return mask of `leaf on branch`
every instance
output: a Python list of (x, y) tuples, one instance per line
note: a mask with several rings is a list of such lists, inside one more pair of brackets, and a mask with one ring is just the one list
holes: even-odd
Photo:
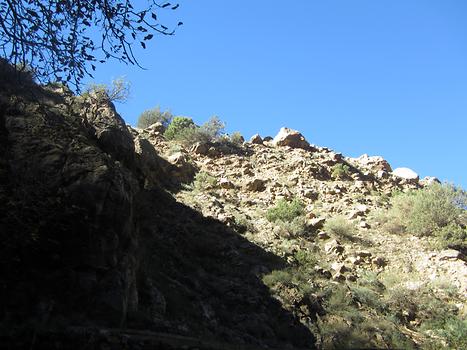
[(166, 3), (164, 4), (160, 7), (165, 8), (171, 5), (170, 3)]
[(140, 42), (141, 46), (145, 49), (146, 49), (146, 44), (144, 42)]
[(175, 10), (179, 7), (179, 4), (177, 4), (170, 9)]
[(157, 20), (157, 15), (154, 13), (151, 14), (151, 15), (154, 20)]
[(183, 22), (178, 22), (177, 26), (178, 25), (179, 26), (183, 25)]
[(144, 37), (145, 42), (147, 40), (149, 40), (153, 38), (153, 34), (148, 34), (148, 35)]
[(168, 29), (169, 28), (163, 25), (160, 26), (165, 30), (166, 30)]

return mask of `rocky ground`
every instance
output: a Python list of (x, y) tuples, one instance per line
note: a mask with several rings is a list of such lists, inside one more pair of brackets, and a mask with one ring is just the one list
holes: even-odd
[[(435, 349), (448, 344), (444, 338), (419, 328), (423, 316), (440, 309), (453, 314), (466, 313), (467, 269), (463, 255), (456, 250), (436, 250), (428, 239), (385, 232), (379, 215), (394, 192), (420, 188), (437, 179), (421, 179), (409, 169), (394, 169), (381, 157), (348, 158), (329, 149), (309, 144), (300, 133), (283, 127), (275, 138), (255, 136), (245, 143), (218, 142), (187, 147), (165, 140), (160, 123), (141, 130), (127, 126), (104, 95), (88, 94), (76, 96), (61, 86), (38, 87), (31, 81), (14, 82), (9, 67), (2, 67), (0, 99), (0, 237), (4, 243), (1, 249), (0, 310), (0, 338), (11, 348), (82, 348), (84, 343), (90, 349), (126, 348), (209, 349), (420, 348)], [(279, 223), (267, 219), (268, 211), (282, 199), (304, 203), (303, 222)], [(337, 218), (353, 229), (341, 233), (327, 229)]]
[[(175, 148), (164, 140), (161, 126), (155, 125), (148, 129), (132, 131), (148, 139), (163, 157), (183, 171), (193, 166), (201, 176), (195, 181), (194, 185), (174, 194), (176, 199), (209, 217), (213, 217), (232, 227), (241, 227), (242, 236), (264, 249), (283, 258), (291, 265), (297, 264), (297, 252), (312, 253), (316, 265), (312, 267), (331, 283), (358, 285), (360, 278), (368, 278), (368, 274), (375, 274), (395, 289), (402, 287), (414, 291), (427, 286), (455, 288), (457, 295), (451, 300), (462, 314), (466, 312), (467, 284), (467, 266), (461, 253), (454, 250), (440, 250), (433, 247), (429, 239), (405, 234), (387, 234), (378, 220), (378, 213), (388, 207), (388, 199), (394, 191), (405, 191), (421, 188), (434, 182), (436, 178), (421, 179), (408, 168), (394, 169), (381, 157), (364, 155), (358, 158), (349, 158), (329, 149), (309, 144), (298, 132), (283, 128), (274, 139), (255, 136), (238, 148), (227, 150), (219, 146), (194, 145), (191, 149)], [(301, 234), (279, 231), (275, 224), (266, 220), (266, 211), (283, 198), (288, 200), (299, 199), (306, 205), (306, 227)], [(339, 237), (323, 230), (325, 221), (340, 215), (355, 227), (351, 237)], [(424, 335), (411, 333), (407, 330), (404, 334), (412, 340), (414, 346), (430, 342)], [(349, 167), (344, 177), (336, 177), (333, 171), (339, 163)], [(285, 305), (291, 302), (282, 296), (277, 297)], [(288, 308), (295, 312), (296, 305)], [(374, 344), (384, 347), (384, 342)]]

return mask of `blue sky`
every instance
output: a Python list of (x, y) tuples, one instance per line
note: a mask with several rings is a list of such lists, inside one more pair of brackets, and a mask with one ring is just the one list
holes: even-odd
[(256, 133), (274, 136), (283, 125), (301, 131), (311, 143), (329, 147), (348, 156), (358, 156), (363, 153), (384, 156), (394, 168), (404, 166), (412, 168), (422, 176), (435, 176), (467, 188), (466, 170), (467, 128), (467, 1), (463, 0), (339, 0), (258, 1), (180, 0), (180, 9), (159, 13), (167, 25), (182, 20), (184, 24), (173, 37), (155, 36), (147, 50), (136, 50), (144, 70), (112, 62), (100, 65), (95, 75), (97, 81), (106, 83), (122, 75), (131, 82), (131, 97), (126, 103), (116, 106), (128, 124), (135, 124), (140, 112), (157, 105), (169, 109), (176, 115), (190, 116), (199, 124), (215, 114), (227, 123), (227, 132), (239, 131), (247, 138)]

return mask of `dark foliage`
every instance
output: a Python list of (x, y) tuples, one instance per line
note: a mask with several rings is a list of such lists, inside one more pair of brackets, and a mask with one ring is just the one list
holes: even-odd
[(96, 62), (104, 63), (111, 58), (129, 64), (139, 65), (133, 50), (135, 44), (146, 48), (146, 42), (152, 39), (155, 34), (172, 35), (176, 31), (159, 23), (156, 11), (163, 9), (175, 10), (179, 7), (168, 2), (160, 4), (154, 0), (150, 0), (143, 9), (135, 7), (138, 2), (127, 0), (107, 0), (85, 1), (63, 0), (0, 0), (0, 57), (7, 60), (20, 70), (32, 70), (38, 82), (64, 81), (79, 89), (81, 80), (86, 76), (91, 76), (91, 71), (96, 69)]

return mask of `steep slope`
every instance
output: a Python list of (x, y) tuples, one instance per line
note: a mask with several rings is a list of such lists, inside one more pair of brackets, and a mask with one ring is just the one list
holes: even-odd
[[(98, 95), (74, 96), (61, 86), (38, 87), (26, 78), (19, 83), (8, 67), (3, 67), (0, 98), (1, 168), (0, 204), (1, 264), (1, 342), (11, 348), (100, 348), (153, 347), (164, 349), (193, 348), (292, 348), (313, 347), (313, 335), (272, 297), (260, 278), (262, 268), (279, 269), (286, 265), (283, 260), (252, 243), (221, 222), (204, 216), (174, 199), (166, 190), (176, 191), (181, 186), (180, 179), (193, 177), (194, 168), (181, 170), (161, 158), (147, 140), (132, 135), (110, 102)], [(147, 333), (138, 333), (133, 329), (144, 329)]]
[(10, 348), (103, 349), (243, 349), (462, 348), (466, 326), (467, 268), (463, 254), (455, 249), (437, 249), (433, 238), (416, 236), (388, 226), (386, 213), (395, 194), (428, 187), (436, 179), (420, 179), (406, 169), (394, 169), (382, 157), (349, 158), (324, 147), (309, 144), (299, 132), (283, 128), (275, 139), (254, 136), (249, 143), (235, 144), (222, 140), (185, 147), (164, 137), (164, 127), (157, 123), (143, 130), (127, 126), (103, 93), (96, 92), (75, 96), (59, 84), (40, 88), (25, 76), (20, 82), (8, 66), (3, 66), (0, 81), (0, 213), (1, 260), (0, 341)]
[[(206, 146), (196, 144), (190, 149), (183, 149), (164, 139), (161, 128), (157, 133), (152, 128), (144, 130), (134, 130), (134, 133), (147, 138), (166, 159), (181, 167), (191, 164), (199, 170), (193, 184), (176, 193), (176, 198), (206, 216), (215, 218), (242, 233), (245, 238), (288, 262), (286, 269), (276, 271), (263, 270), (263, 280), (286, 309), (293, 313), (318, 339), (317, 346), (325, 349), (370, 347), (385, 348), (433, 348), (450, 345), (434, 333), (421, 332), (422, 327), (446, 315), (465, 315), (467, 292), (467, 267), (463, 255), (457, 251), (436, 249), (432, 238), (388, 233), (380, 217), (389, 206), (389, 200), (393, 194), (422, 188), (436, 182), (434, 178), (420, 179), (406, 170), (395, 172), (383, 158), (364, 155), (358, 158), (347, 158), (327, 148), (309, 145), (293, 131), (282, 130), (275, 139), (264, 141), (257, 136), (240, 147), (219, 143)], [(281, 200), (290, 203), (296, 201), (303, 203), (303, 221), (282, 222), (268, 220), (269, 211)], [(287, 132), (294, 135), (290, 142), (278, 143), (276, 138), (287, 137)]]

